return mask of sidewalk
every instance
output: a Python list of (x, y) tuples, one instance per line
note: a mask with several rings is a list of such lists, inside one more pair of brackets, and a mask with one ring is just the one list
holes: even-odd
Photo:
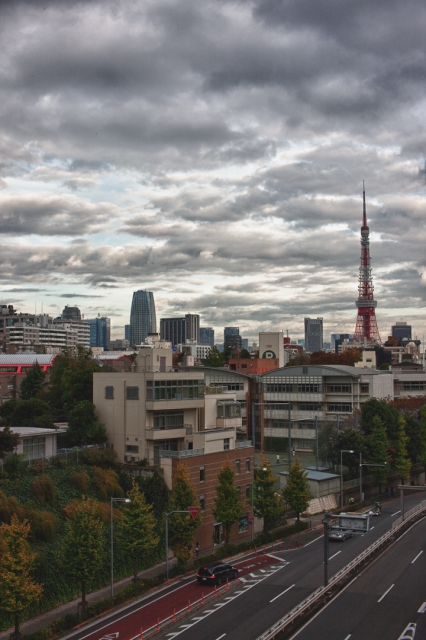
[[(46, 612), (38, 615), (21, 624), (21, 634), (29, 634), (38, 631), (52, 624), (55, 620), (63, 617), (68, 614), (78, 613), (78, 604), (82, 597), (81, 596)], [(288, 538), (290, 540), (295, 537), (302, 539), (311, 533), (315, 529), (321, 526), (323, 515), (321, 514), (308, 518), (302, 518), (302, 520), (306, 520), (311, 522), (311, 528), (298, 534), (294, 534)], [(163, 561), (143, 571), (138, 574), (140, 578), (152, 578), (166, 572), (166, 563)], [(111, 586), (109, 585), (87, 595), (88, 602), (91, 604), (110, 597)], [(114, 582), (114, 594), (117, 594), (128, 585), (132, 583), (132, 575), (119, 581)], [(13, 628), (0, 632), (0, 640), (8, 640)], [(209, 555), (215, 551), (215, 547), (200, 551), (199, 558)], [(142, 600), (153, 592), (149, 591), (135, 599)], [(243, 555), (249, 555), (254, 552), (250, 550), (233, 557), (239, 557)], [(169, 560), (169, 569), (172, 567), (176, 560), (174, 558)], [(180, 581), (185, 575), (175, 577), (174, 582)], [(165, 585), (160, 585), (157, 590), (161, 590)], [(121, 604), (116, 607), (117, 609), (126, 605)], [(167, 586), (171, 585), (169, 580)], [(84, 624), (89, 624), (89, 620)]]

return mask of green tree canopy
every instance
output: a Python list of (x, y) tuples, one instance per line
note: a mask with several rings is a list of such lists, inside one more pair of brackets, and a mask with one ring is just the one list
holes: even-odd
[(31, 549), (27, 540), (30, 530), (30, 526), (27, 520), (20, 522), (14, 513), (11, 518), (11, 524), (4, 524), (0, 526), (0, 611), (12, 614), (15, 618), (15, 625), (14, 638), (20, 638), (19, 626), (21, 617), (32, 604), (39, 601), (42, 593), (42, 585), (38, 584), (32, 579), (31, 575), (36, 555)]
[(63, 353), (55, 358), (52, 368), (51, 368), (49, 389), (47, 393), (47, 399), (51, 406), (55, 417), (55, 421), (68, 421), (69, 413), (76, 402), (85, 401), (93, 402), (93, 373), (104, 370), (92, 357), (91, 351), (78, 346), (77, 354), (68, 349)]
[(17, 400), (13, 399), (7, 401), (0, 406), (0, 414), (4, 423), (10, 426), (30, 426), (42, 428), (53, 428), (53, 416), (49, 404), (40, 398), (33, 397), (27, 400)]
[(300, 522), (300, 514), (304, 512), (308, 508), (310, 500), (310, 492), (306, 472), (301, 466), (297, 455), (294, 464), (291, 466), (286, 485), (282, 492), (284, 500), (288, 507), (297, 514), (297, 521)]
[(19, 435), (12, 432), (9, 426), (4, 426), (6, 427), (0, 428), (0, 458), (4, 458), (5, 454), (12, 452), (19, 443), (20, 442)]
[(383, 400), (377, 400), (376, 398), (372, 398), (362, 405), (361, 425), (364, 433), (367, 436), (371, 435), (374, 425), (374, 417), (378, 415), (386, 429), (387, 435), (387, 439), (390, 444), (395, 444), (398, 438), (398, 422), (399, 414), (396, 408), (391, 404)]
[[(168, 518), (169, 526), (169, 544), (178, 560), (180, 566), (185, 565), (191, 555), (192, 540), (202, 521), (202, 515), (200, 511), (195, 519), (188, 513), (175, 513)], [(180, 463), (176, 467), (176, 472), (173, 477), (173, 485), (168, 507), (168, 512), (175, 511), (186, 511), (189, 506), (201, 506), (195, 490), (190, 481), (190, 476), (187, 468), (184, 464)]]
[(156, 521), (152, 511), (152, 506), (148, 504), (143, 493), (141, 493), (138, 484), (132, 478), (132, 489), (126, 494), (131, 501), (123, 507), (123, 517), (120, 521), (119, 525), (118, 534), (119, 540), (126, 551), (133, 560), (134, 581), (137, 580), (138, 571), (149, 558), (150, 553), (158, 546), (159, 539), (155, 532), (156, 526)]
[[(318, 433), (318, 456), (324, 466), (332, 466), (337, 463), (336, 452), (337, 431), (333, 422), (324, 422), (319, 426)], [(313, 452), (316, 453), (316, 445), (314, 445)]]
[(212, 511), (217, 521), (222, 522), (224, 529), (225, 543), (228, 544), (231, 536), (232, 527), (239, 519), (242, 515), (244, 511), (237, 489), (234, 483), (234, 473), (227, 459), (219, 471), (218, 478), (218, 483), (216, 487), (215, 507)]
[(343, 463), (348, 469), (351, 478), (356, 477), (359, 466), (359, 453), (365, 454), (365, 437), (353, 428), (349, 427), (349, 428), (342, 429), (336, 434), (335, 443), (335, 457), (340, 465), (340, 452), (343, 450), (351, 450), (355, 452), (353, 454), (347, 453), (342, 453), (342, 459)]
[(20, 389), (22, 399), (28, 400), (39, 395), (43, 388), (44, 387), (46, 374), (45, 374), (40, 366), (37, 361), (36, 361), (26, 374), (22, 382)]
[(254, 516), (264, 519), (264, 531), (266, 532), (272, 528), (284, 511), (284, 505), (280, 495), (275, 490), (275, 485), (277, 481), (277, 477), (272, 472), (271, 466), (267, 457), (261, 452), (259, 457), (260, 459), (260, 466), (254, 470), (256, 491), (254, 499)]
[(405, 429), (406, 422), (403, 416), (399, 416), (399, 421), (398, 438), (396, 446), (395, 466), (400, 475), (403, 484), (410, 478), (411, 462), (408, 456), (407, 447), (409, 440), (406, 434)]
[(247, 350), (243, 348), (240, 353), (239, 355), (240, 359), (251, 359), (251, 353)]
[(372, 420), (372, 428), (370, 436), (367, 439), (367, 447), (368, 463), (372, 464), (383, 465), (387, 466), (382, 466), (372, 467), (376, 482), (379, 486), (381, 493), (381, 486), (387, 479), (390, 469), (389, 462), (390, 460), (388, 451), (389, 447), (386, 428), (378, 415), (375, 415)]
[(69, 412), (68, 429), (66, 433), (63, 437), (66, 445), (71, 446), (78, 446), (90, 444), (102, 444), (108, 441), (108, 437), (105, 426), (98, 420), (95, 414), (95, 407), (93, 403), (87, 400), (76, 401)]
[(206, 366), (215, 367), (223, 367), (224, 363), (223, 353), (219, 352), (218, 348), (215, 346), (213, 346), (207, 356), (204, 362)]
[(87, 606), (86, 595), (86, 587), (100, 570), (104, 564), (106, 547), (104, 535), (104, 526), (99, 513), (98, 503), (92, 499), (83, 499), (72, 511), (72, 515), (66, 526), (66, 531), (61, 551), (61, 562), (67, 574), (81, 584), (82, 598), (82, 606), (84, 610)]

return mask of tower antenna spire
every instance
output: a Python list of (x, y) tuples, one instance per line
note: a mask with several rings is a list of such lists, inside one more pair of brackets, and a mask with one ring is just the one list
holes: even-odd
[(367, 224), (365, 194), (365, 186), (363, 180), (363, 223), (361, 229), (361, 254), (359, 274), (358, 297), (356, 304), (358, 310), (356, 326), (353, 340), (358, 342), (374, 342), (381, 345), (381, 341), (376, 319), (375, 310), (377, 303), (374, 299), (374, 291), (370, 258), (369, 228)]

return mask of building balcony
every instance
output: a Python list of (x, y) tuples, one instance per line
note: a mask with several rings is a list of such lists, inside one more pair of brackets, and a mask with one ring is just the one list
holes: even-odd
[(149, 440), (154, 441), (172, 439), (183, 439), (188, 435), (186, 427), (173, 428), (165, 427), (167, 428), (146, 429), (145, 434), (146, 439)]

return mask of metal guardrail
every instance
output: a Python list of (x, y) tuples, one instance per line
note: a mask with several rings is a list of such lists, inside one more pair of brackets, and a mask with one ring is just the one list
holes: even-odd
[[(356, 478), (351, 480), (343, 482), (343, 488), (344, 490), (359, 486), (360, 482), (359, 478)], [(363, 486), (372, 483), (374, 479), (372, 475), (368, 476), (364, 476), (362, 480)]]
[(257, 638), (257, 640), (273, 640), (277, 634), (282, 632), (288, 625), (292, 624), (295, 619), (316, 602), (328, 591), (356, 567), (364, 561), (382, 545), (400, 528), (409, 520), (422, 511), (426, 510), (426, 501), (414, 507), (405, 513), (403, 518), (401, 517), (393, 523), (391, 529), (381, 537), (363, 552), (338, 572), (329, 580), (328, 586), (323, 586), (319, 588), (284, 616), (264, 633)]
[(159, 454), (160, 458), (186, 458), (201, 455), (204, 453), (204, 449), (195, 449), (178, 451), (168, 450), (160, 450)]
[(252, 441), (248, 440), (244, 440), (246, 441), (236, 441), (235, 444), (235, 449), (238, 449), (252, 447), (253, 445)]

